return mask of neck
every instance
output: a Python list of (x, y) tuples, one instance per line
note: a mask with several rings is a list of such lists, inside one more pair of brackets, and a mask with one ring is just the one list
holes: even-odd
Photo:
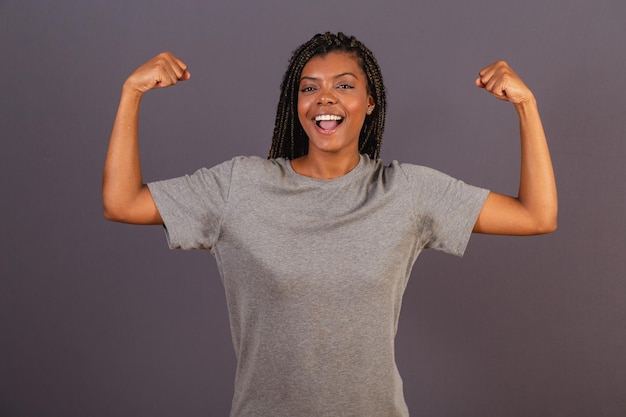
[(291, 165), (295, 172), (305, 176), (320, 179), (332, 179), (340, 177), (348, 173), (358, 165), (360, 158), (358, 152), (347, 155), (343, 155), (330, 153), (321, 153), (311, 152), (306, 155), (291, 161)]

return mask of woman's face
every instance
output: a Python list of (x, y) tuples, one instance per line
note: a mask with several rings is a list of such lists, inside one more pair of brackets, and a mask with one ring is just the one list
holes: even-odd
[(297, 105), (298, 115), (299, 120), (309, 140), (309, 155), (313, 152), (350, 153), (358, 153), (359, 136), (368, 110), (374, 108), (374, 98), (368, 93), (366, 77), (356, 59), (353, 55), (342, 52), (331, 52), (324, 56), (316, 56), (310, 59), (303, 69), (300, 80)]

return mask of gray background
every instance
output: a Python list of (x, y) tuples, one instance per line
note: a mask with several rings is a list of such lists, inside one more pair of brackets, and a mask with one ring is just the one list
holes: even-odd
[(549, 236), (526, 238), (474, 236), (463, 260), (429, 251), (418, 260), (406, 294), (397, 341), (397, 357), (410, 410), (416, 416), (626, 416), (625, 192), (626, 3), (621, 0), (335, 1), (294, 2), (61, 0), (54, 2), (0, 0), (0, 257), (0, 416), (227, 416), (232, 392), (234, 362), (222, 285), (212, 257), (205, 252), (169, 252), (161, 228), (114, 224), (103, 220), (100, 194), (101, 170), (122, 82), (135, 67), (162, 50), (172, 50), (189, 64), (193, 79), (174, 88), (149, 93), (141, 117), (142, 158), (145, 180), (169, 178), (243, 154), (268, 154), (279, 84), (291, 51), (320, 30), (354, 33), (374, 51), (383, 69), (389, 96), (389, 119), (381, 157), (432, 166), (472, 183), (515, 195), (519, 171), (516, 116), (512, 107), (473, 87), (477, 70), (497, 59), (507, 59), (533, 89), (539, 101), (554, 158), (560, 194), (559, 231)]

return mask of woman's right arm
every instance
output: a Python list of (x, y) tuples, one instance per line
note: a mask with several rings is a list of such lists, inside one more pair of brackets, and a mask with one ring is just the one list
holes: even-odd
[(188, 79), (190, 75), (185, 64), (173, 55), (165, 52), (156, 56), (135, 70), (124, 83), (106, 157), (103, 176), (102, 193), (105, 219), (134, 224), (164, 224), (147, 186), (143, 182), (139, 157), (138, 128), (140, 103), (144, 93), (152, 89), (167, 87)]

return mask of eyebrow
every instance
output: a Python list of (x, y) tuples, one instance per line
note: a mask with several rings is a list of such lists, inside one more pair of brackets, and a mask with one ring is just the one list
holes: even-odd
[[(345, 72), (334, 76), (333, 78), (335, 79), (340, 78), (344, 76), (351, 76), (357, 79), (359, 78), (357, 75), (351, 72)], [(310, 76), (304, 76), (300, 78), (300, 82), (304, 80), (310, 80), (314, 81), (318, 80), (318, 78)]]

